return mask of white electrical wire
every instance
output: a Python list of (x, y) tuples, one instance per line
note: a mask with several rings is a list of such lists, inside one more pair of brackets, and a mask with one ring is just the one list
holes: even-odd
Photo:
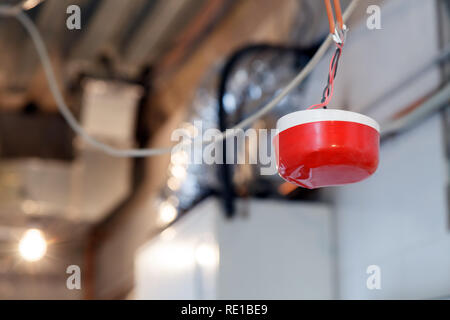
[[(51, 64), (47, 50), (39, 31), (31, 19), (25, 14), (21, 8), (14, 6), (6, 6), (4, 5), (0, 7), (0, 15), (15, 17), (21, 23), (28, 33), (34, 44), (44, 69), (50, 90), (55, 100), (60, 112), (70, 127), (82, 138), (90, 145), (112, 156), (119, 157), (144, 157), (153, 156), (170, 153), (173, 147), (163, 148), (139, 149), (119, 149), (105, 144), (89, 135), (80, 125), (69, 109), (65, 102), (56, 80), (53, 68)], [(313, 57), (297, 76), (273, 99), (263, 107), (255, 113), (239, 123), (231, 129), (244, 129), (251, 124), (274, 108), (294, 89), (301, 84), (304, 79), (309, 75), (326, 52), (328, 48), (333, 41), (330, 35), (322, 44)], [(343, 16), (345, 22), (353, 12), (359, 0), (353, 0), (346, 9)], [(226, 130), (216, 139), (215, 144), (236, 134), (235, 130)]]

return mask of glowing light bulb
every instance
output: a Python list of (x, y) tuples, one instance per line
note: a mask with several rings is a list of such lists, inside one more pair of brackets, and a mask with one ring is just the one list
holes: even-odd
[(45, 254), (47, 250), (47, 244), (45, 239), (41, 231), (37, 229), (29, 229), (22, 238), (19, 243), (19, 252), (22, 258), (30, 262), (40, 260)]
[(159, 220), (162, 225), (166, 225), (170, 223), (176, 219), (177, 215), (177, 211), (175, 207), (170, 203), (166, 201), (160, 205), (159, 212)]
[(181, 180), (185, 178), (187, 173), (185, 168), (183, 166), (177, 165), (175, 165), (171, 167), (170, 171), (172, 175), (176, 178)]

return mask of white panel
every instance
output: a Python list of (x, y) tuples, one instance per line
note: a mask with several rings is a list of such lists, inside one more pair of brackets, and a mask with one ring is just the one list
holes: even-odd
[(136, 283), (135, 290), (137, 299), (216, 299), (216, 278), (218, 261), (211, 263), (203, 260), (211, 260), (207, 251), (205, 259), (205, 246), (217, 251), (216, 234), (216, 225), (215, 221), (219, 212), (219, 206), (215, 200), (204, 202), (190, 212), (173, 226), (166, 230), (155, 239), (146, 244), (138, 251), (135, 263), (135, 271)]
[(121, 144), (133, 141), (134, 130), (136, 118), (137, 103), (139, 98), (141, 97), (142, 91), (140, 87), (135, 85), (128, 85), (123, 83), (109, 82), (98, 80), (88, 80), (84, 87), (83, 102), (81, 121), (83, 128), (91, 135)]
[(249, 202), (248, 217), (238, 217), (230, 221), (222, 221), (220, 231), (220, 245), (221, 259), (219, 281), (220, 298), (227, 299), (328, 299), (333, 297), (333, 283), (332, 279), (333, 255), (331, 251), (331, 239), (330, 210), (328, 206), (298, 202), (253, 200)]
[[(251, 200), (247, 203), (239, 201), (239, 207), (248, 207), (247, 217), (236, 217), (231, 220), (224, 219), (219, 203), (214, 199), (208, 199), (190, 212), (162, 234), (139, 250), (136, 260), (136, 298), (141, 299), (220, 299), (297, 298), (324, 299), (333, 297), (332, 273), (333, 263), (330, 238), (330, 209), (326, 206), (296, 202)], [(218, 244), (219, 259), (215, 260), (207, 247), (216, 248)], [(218, 265), (213, 262), (219, 261)]]

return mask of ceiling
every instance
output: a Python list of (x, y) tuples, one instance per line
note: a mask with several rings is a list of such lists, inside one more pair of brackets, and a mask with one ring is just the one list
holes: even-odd
[[(89, 245), (89, 230), (103, 219), (133, 193), (133, 160), (112, 158), (83, 146), (56, 112), (57, 108), (48, 88), (41, 65), (32, 42), (19, 23), (13, 19), (0, 17), (0, 137), (0, 297), (47, 297), (42, 293), (61, 293), (61, 297), (73, 298), (65, 288), (65, 265), (90, 262), (85, 256)], [(227, 9), (228, 0), (45, 0), (26, 12), (37, 25), (49, 52), (60, 86), (72, 111), (77, 115), (83, 98), (73, 92), (81, 77), (122, 80), (126, 87), (131, 82), (145, 86), (139, 76), (149, 68), (161, 74), (172, 71), (190, 54), (201, 38)], [(15, 254), (17, 243), (24, 231), (31, 226), (43, 229), (52, 245), (48, 255), (52, 261), (31, 269)], [(69, 30), (66, 26), (68, 5), (78, 5), (81, 10), (81, 30)], [(120, 147), (130, 147), (134, 142), (135, 127), (129, 133), (132, 139)], [(0, 4), (22, 4), (19, 0), (1, 0)], [(125, 114), (117, 114), (119, 121)], [(110, 144), (118, 142), (106, 139)], [(128, 117), (137, 117), (133, 112)]]
[[(179, 62), (198, 40), (198, 36), (208, 29), (224, 11), (230, 1), (224, 0), (207, 1), (203, 0), (134, 0), (130, 1), (116, 0), (46, 0), (27, 12), (37, 25), (47, 46), (59, 80), (66, 87), (80, 75), (85, 73), (103, 76), (133, 79), (147, 66), (157, 68)], [(0, 18), (0, 45), (2, 49), (0, 53), (0, 109), (18, 110), (31, 101), (37, 104), (42, 110), (51, 111), (56, 110), (52, 97), (48, 94), (43, 72), (31, 41), (22, 28), (13, 18)], [(66, 26), (66, 21), (69, 16), (66, 12), (68, 5), (78, 5), (81, 10), (81, 30), (69, 30)], [(168, 62), (162, 58), (172, 53)], [(18, 0), (5, 2), (17, 4)]]

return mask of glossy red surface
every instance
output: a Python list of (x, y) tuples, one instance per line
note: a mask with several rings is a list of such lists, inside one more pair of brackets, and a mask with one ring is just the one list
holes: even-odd
[(379, 132), (371, 127), (363, 124), (347, 121), (317, 121), (292, 127), (283, 131), (276, 136), (273, 141), (277, 158), (277, 165), (280, 176), (288, 181), (309, 189), (327, 186), (348, 184), (360, 181), (367, 178), (375, 172), (378, 166), (379, 156)]

